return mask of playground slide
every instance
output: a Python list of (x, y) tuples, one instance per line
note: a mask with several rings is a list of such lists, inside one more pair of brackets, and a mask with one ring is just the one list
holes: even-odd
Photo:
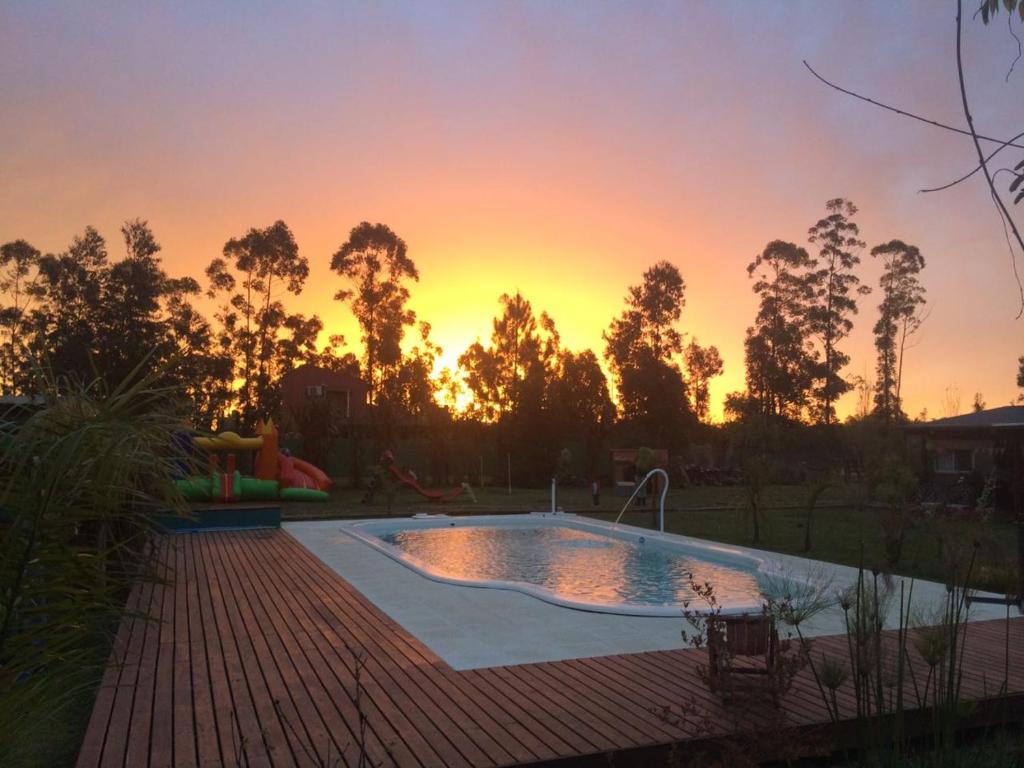
[(394, 464), (389, 464), (386, 469), (401, 483), (412, 489), (424, 497), (431, 501), (449, 501), (453, 500), (463, 493), (465, 486), (461, 486), (451, 491), (447, 492), (424, 489), (414, 478), (398, 469)]
[(325, 491), (329, 489), (332, 484), (331, 480), (323, 470), (301, 459), (293, 458), (293, 465), (296, 470), (308, 476), (314, 484), (315, 488)]

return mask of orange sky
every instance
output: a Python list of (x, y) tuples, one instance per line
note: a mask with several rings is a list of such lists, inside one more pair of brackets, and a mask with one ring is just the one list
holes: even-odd
[[(992, 406), (1015, 398), (1016, 357), (1024, 352), (1009, 254), (998, 220), (978, 179), (938, 196), (915, 191), (970, 169), (973, 149), (959, 138), (879, 112), (823, 88), (802, 69), (801, 58), (848, 85), (949, 121), (960, 122), (952, 54), (952, 16), (925, 2), (901, 5), (838, 2), (777, 5), (416, 4), (309, 5), (301, 12), (273, 7), (181, 5), (161, 10), (105, 5), (69, 10), (42, 3), (0, 9), (0, 83), (5, 115), (0, 132), (0, 239), (26, 238), (43, 250), (60, 250), (88, 223), (115, 242), (120, 221), (142, 215), (154, 226), (170, 272), (198, 274), (229, 238), (282, 217), (292, 229), (313, 270), (306, 292), (292, 306), (322, 315), (329, 329), (359, 344), (348, 310), (330, 301), (339, 281), (328, 270), (330, 256), (359, 220), (383, 221), (405, 238), (422, 276), (412, 303), (452, 362), (476, 337), (487, 337), (499, 294), (517, 290), (554, 317), (567, 347), (601, 349), (600, 335), (646, 267), (662, 258), (677, 264), (689, 285), (681, 329), (722, 350), (727, 373), (712, 385), (713, 408), (743, 383), (743, 335), (756, 310), (744, 267), (769, 239), (800, 242), (831, 196), (849, 196), (861, 209), (862, 236), (871, 245), (896, 237), (919, 245), (928, 262), (924, 277), (932, 313), (907, 361), (906, 410), (945, 416), (946, 388), (958, 389), (963, 412), (978, 390)], [(1024, 70), (1002, 80), (1016, 49), (1006, 30), (972, 25), (967, 36), (978, 120), (988, 132), (1013, 135)], [(871, 336), (877, 298), (867, 297), (847, 347), (851, 374), (874, 370)], [(878, 269), (865, 262), (862, 279), (874, 285)]]

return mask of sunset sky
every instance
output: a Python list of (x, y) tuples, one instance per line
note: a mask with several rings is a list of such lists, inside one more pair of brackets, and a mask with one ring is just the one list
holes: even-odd
[[(909, 358), (904, 390), (907, 412), (946, 416), (946, 389), (960, 390), (962, 413), (978, 391), (992, 407), (1016, 398), (1016, 359), (1024, 350), (1018, 292), (1003, 231), (981, 178), (931, 196), (916, 190), (951, 180), (973, 167), (970, 140), (877, 110), (821, 86), (801, 65), (806, 58), (824, 75), (854, 89), (953, 124), (962, 125), (953, 46), (955, 3), (929, 2), (695, 3), (519, 2), (307, 4), (239, 3), (4, 3), (0, 9), (0, 241), (25, 238), (44, 251), (60, 251), (89, 223), (97, 227), (120, 257), (119, 226), (126, 218), (146, 217), (156, 232), (170, 273), (199, 275), (228, 239), (281, 218), (291, 227), (313, 270), (306, 290), (293, 307), (318, 314), (358, 352), (358, 333), (346, 308), (331, 301), (340, 281), (328, 270), (331, 255), (359, 221), (385, 222), (404, 238), (422, 275), (411, 304), (429, 322), (449, 364), (477, 337), (487, 338), (500, 293), (518, 290), (553, 316), (567, 347), (602, 349), (601, 334), (647, 266), (663, 258), (677, 264), (689, 285), (681, 329), (722, 350), (727, 373), (712, 385), (715, 414), (725, 393), (743, 388), (743, 336), (756, 310), (745, 267), (768, 240), (779, 238), (802, 243), (830, 197), (853, 199), (867, 247), (898, 237), (921, 247), (931, 313)], [(990, 28), (970, 21), (967, 32), (968, 79), (979, 130), (1006, 138), (1018, 132), (1024, 63), (1003, 82), (1017, 49), (1002, 14)], [(847, 349), (853, 358), (847, 374), (874, 374), (871, 334), (878, 298), (866, 297)], [(865, 250), (862, 279), (875, 285), (879, 271)]]

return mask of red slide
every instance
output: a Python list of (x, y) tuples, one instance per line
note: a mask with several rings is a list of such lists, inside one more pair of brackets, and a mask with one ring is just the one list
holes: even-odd
[(424, 489), (414, 478), (398, 469), (394, 464), (388, 464), (387, 469), (399, 482), (414, 490), (422, 496), (433, 502), (441, 502), (453, 500), (463, 493), (465, 487), (461, 486), (447, 493), (440, 491)]

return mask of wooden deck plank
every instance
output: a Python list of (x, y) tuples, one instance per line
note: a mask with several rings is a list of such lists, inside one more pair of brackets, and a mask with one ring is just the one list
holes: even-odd
[[(297, 637), (293, 635), (295, 648), (303, 652), (307, 659), (306, 680), (308, 688), (313, 691), (320, 687), (317, 696), (323, 698), (321, 712), (328, 712), (327, 718), (339, 726), (338, 733), (348, 762), (353, 765), (358, 761), (360, 712), (355, 705), (355, 682), (352, 670), (341, 661), (337, 648), (327, 643), (315, 624), (296, 601), (276, 601), (281, 614), (281, 621), (293, 627)], [(383, 716), (371, 697), (364, 694), (361, 699), (366, 704), (364, 712), (372, 722), (367, 724), (365, 736), (366, 748), (373, 763), (388, 765), (394, 763), (393, 752), (412, 760), (412, 754), (394, 729), (389, 719)], [(262, 566), (250, 559), (250, 566), (258, 571)], [(334, 707), (334, 715), (330, 715), (328, 704)]]
[(173, 658), (172, 765), (195, 765), (198, 761), (197, 745), (194, 716), (195, 706), (192, 688), (192, 650), (190, 646), (189, 588), (190, 584), (187, 576), (184, 540), (175, 539), (173, 543), (174, 560), (172, 576), (174, 580), (174, 647)]
[[(359, 759), (356, 732), (348, 724), (358, 722), (358, 714), (352, 706), (347, 692), (340, 688), (332, 693), (329, 683), (319, 674), (317, 668), (325, 665), (314, 644), (302, 641), (303, 633), (296, 634), (296, 622), (285, 604), (274, 597), (275, 591), (261, 565), (248, 556), (244, 541), (226, 537), (219, 543), (231, 551), (239, 577), (242, 573), (253, 574), (260, 583), (260, 589), (248, 588), (250, 600), (259, 607), (261, 619), (273, 629), (272, 651), (291, 668), (286, 674), (292, 705), (303, 721), (307, 739), (302, 746), (322, 764), (329, 765), (340, 757), (346, 765), (356, 765)], [(387, 760), (387, 753), (372, 731), (368, 735), (371, 759), (375, 762)]]
[(164, 591), (158, 638), (159, 645), (153, 695), (149, 757), (150, 768), (170, 768), (173, 764), (175, 729), (174, 707), (175, 681), (176, 608), (177, 604), (178, 581), (175, 574), (177, 540), (171, 538), (160, 554), (161, 562), (161, 577), (166, 582), (162, 587)]
[[(355, 681), (354, 677), (355, 657), (345, 646), (345, 636), (339, 633), (340, 625), (331, 615), (325, 617), (321, 603), (311, 599), (306, 589), (290, 580), (293, 574), (282, 575), (282, 562), (279, 558), (266, 561), (268, 583), (272, 583), (288, 596), (296, 618), (310, 642), (319, 650), (324, 661), (333, 674), (343, 693), (354, 701)], [(404, 712), (391, 699), (384, 687), (377, 685), (372, 676), (364, 672), (362, 683), (363, 690), (362, 701), (373, 729), (400, 764), (445, 765), (444, 761), (409, 722)], [(267, 558), (273, 554), (265, 550), (259, 556)], [(358, 712), (349, 722), (358, 722)]]
[(214, 574), (214, 593), (223, 596), (222, 608), (233, 636), (239, 668), (238, 687), (244, 686), (248, 691), (259, 730), (249, 736), (246, 751), (264, 752), (274, 765), (289, 766), (298, 765), (285, 731), (285, 727), (276, 710), (275, 703), (283, 692), (283, 686), (272, 663), (264, 664), (267, 657), (260, 629), (249, 613), (244, 597), (236, 591), (227, 574), (227, 567), (216, 547), (217, 535), (200, 540), (209, 573)]
[(104, 749), (102, 765), (118, 765), (125, 760), (131, 731), (133, 726), (132, 717), (135, 701), (138, 696), (141, 664), (146, 643), (152, 639), (157, 592), (156, 586), (150, 581), (143, 584), (143, 598), (139, 606), (139, 614), (132, 620), (135, 627), (133, 634), (133, 646), (126, 655), (124, 662), (124, 673), (118, 690), (113, 713), (111, 726)]
[[(196, 537), (196, 561), (201, 564), (205, 592), (208, 598), (209, 622), (205, 628), (207, 638), (214, 641), (213, 647), (208, 646), (223, 664), (218, 674), (211, 674), (218, 710), (218, 725), (221, 735), (221, 748), (226, 764), (246, 763), (259, 768), (270, 768), (271, 758), (263, 744), (261, 725), (249, 687), (239, 649), (225, 605), (225, 600), (204, 539)], [(275, 749), (280, 750), (281, 745), (277, 744)]]
[(530, 670), (552, 688), (561, 688), (571, 700), (587, 702), (588, 715), (596, 721), (603, 721), (608, 727), (622, 734), (630, 745), (642, 745), (665, 742), (680, 738), (682, 734), (672, 732), (660, 724), (659, 720), (646, 712), (638, 713), (633, 707), (619, 699), (617, 693), (607, 679), (592, 679), (580, 674), (567, 663), (559, 662), (530, 665)]
[(538, 740), (557, 755), (563, 755), (592, 747), (589, 743), (580, 739), (574, 732), (565, 728), (559, 721), (544, 717), (536, 712), (536, 703), (520, 694), (517, 690), (503, 684), (500, 679), (495, 679), (492, 671), (488, 669), (474, 669), (459, 673), (462, 678), (470, 681), (487, 700), (502, 708)]
[[(193, 537), (183, 536), (178, 539), (178, 545), (184, 561), (180, 574), (187, 580), (187, 590), (183, 590), (188, 609), (188, 640), (187, 659), (190, 676), (189, 686), (192, 696), (191, 704), (192, 710), (188, 714), (176, 712), (176, 717), (191, 717), (196, 751), (196, 764), (203, 767), (224, 764), (218, 733), (216, 708), (211, 679), (211, 667), (207, 652), (207, 640), (205, 636), (203, 613), (201, 606), (199, 572), (197, 566)], [(176, 750), (176, 765), (185, 768), (191, 764), (184, 752)], [(187, 707), (187, 700), (182, 699), (182, 705)]]
[[(129, 654), (141, 644), (136, 634), (142, 630), (143, 623), (126, 617), (120, 624), (113, 643), (111, 658), (103, 677), (78, 757), (77, 765), (83, 768), (99, 765), (103, 758), (108, 731), (114, 718), (115, 702), (120, 689), (130, 690), (134, 685), (134, 679), (128, 679), (138, 671), (134, 665), (129, 665)], [(142, 609), (143, 601), (148, 593), (148, 586), (139, 581), (130, 591), (126, 604), (126, 616)]]
[(219, 566), (224, 584), (231, 589), (240, 619), (247, 628), (254, 653), (284, 737), (295, 760), (300, 763), (319, 758), (326, 761), (328, 753), (339, 748), (331, 738), (277, 633), (276, 629), (255, 592), (262, 587), (250, 571), (240, 576), (235, 552), (223, 537), (211, 537), (209, 541)]
[(359, 621), (348, 615), (339, 605), (345, 594), (325, 589), (320, 574), (308, 572), (308, 563), (299, 562), (294, 572), (308, 590), (320, 600), (321, 607), (330, 614), (330, 618), (340, 633), (365, 654), (366, 668), (389, 692), (396, 703), (406, 714), (425, 739), (445, 761), (445, 765), (485, 766), (495, 764), (455, 722), (444, 709), (434, 709), (422, 690), (419, 678), (411, 673), (415, 670), (396, 663)]
[(501, 668), (496, 671), (503, 683), (517, 689), (547, 715), (554, 718), (586, 740), (592, 751), (610, 751), (630, 744), (629, 740), (621, 735), (616, 729), (610, 728), (596, 718), (592, 718), (588, 709), (560, 690), (551, 688), (545, 680), (537, 676), (528, 665)]
[[(374, 765), (425, 768), (456, 766), (499, 766), (583, 756), (726, 735), (734, 728), (773, 724), (766, 710), (737, 713), (708, 690), (697, 671), (707, 658), (703, 652), (683, 649), (463, 671), (452, 669), (285, 532), (247, 532), (187, 534), (163, 540), (158, 555), (166, 560), (167, 585), (141, 583), (130, 592), (127, 605), (163, 620), (147, 621), (126, 616), (118, 631), (113, 662), (106, 672), (79, 756), (79, 768), (99, 766), (298, 765), (318, 763), (354, 766), (359, 762), (358, 735), (364, 722), (367, 754)], [(993, 694), (1003, 683), (1007, 633), (1009, 629), (1009, 688), (1018, 697), (1024, 693), (1024, 618), (973, 623), (966, 630), (963, 689), (966, 698)], [(787, 725), (826, 729), (828, 716), (810, 670), (804, 668), (782, 700)], [(845, 636), (814, 638), (815, 653), (847, 658)], [(689, 705), (690, 718), (681, 722), (658, 717), (662, 707)], [(355, 679), (356, 661), (349, 649), (364, 656), (357, 708)], [(840, 703), (845, 717), (853, 711), (852, 690), (841, 690)], [(916, 693), (908, 686), (904, 693), (909, 706), (917, 705)], [(894, 648), (896, 638), (886, 634), (883, 644)], [(916, 670), (920, 661), (909, 640)]]
[[(388, 661), (397, 665), (408, 675), (410, 682), (418, 686), (417, 699), (421, 695), (441, 712), (453, 728), (463, 731), (477, 747), (476, 755), (483, 754), (496, 765), (536, 758), (529, 750), (525, 750), (516, 738), (493, 719), (488, 712), (477, 709), (462, 690), (440, 671), (434, 661), (420, 652), (419, 648), (406, 641), (411, 639), (403, 629), (378, 611), (369, 611), (351, 600), (353, 593), (343, 592), (338, 594), (336, 604), (340, 612), (354, 625), (358, 623), (366, 633), (367, 642), (383, 651)], [(323, 587), (331, 575), (315, 568), (315, 563), (309, 562), (309, 574)], [(479, 758), (466, 754), (474, 765), (482, 764)]]

